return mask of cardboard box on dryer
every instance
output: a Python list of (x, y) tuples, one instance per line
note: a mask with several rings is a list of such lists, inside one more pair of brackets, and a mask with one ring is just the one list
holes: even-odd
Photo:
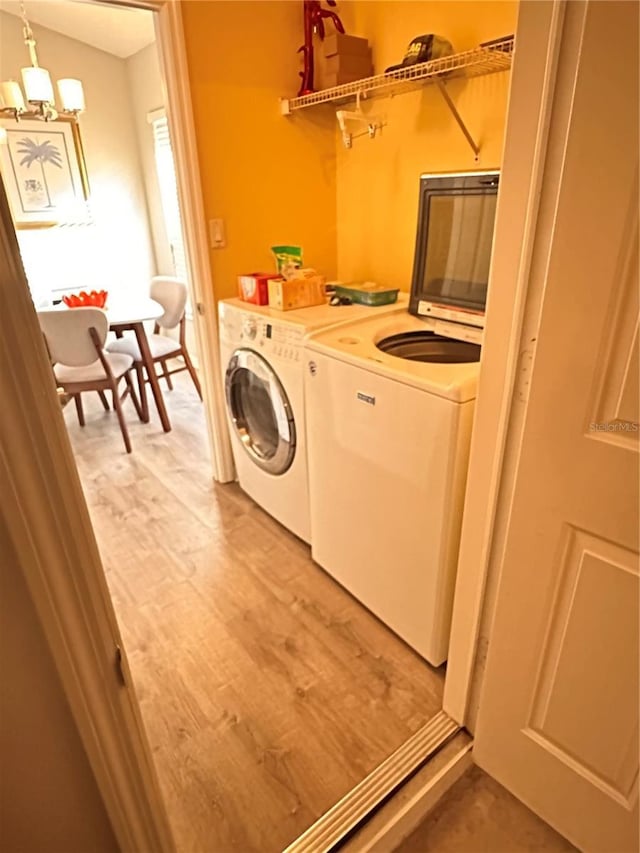
[(324, 304), (326, 300), (325, 289), (325, 280), (323, 276), (315, 274), (310, 276), (303, 276), (286, 280), (281, 278), (268, 281), (269, 301), (269, 306), (282, 311), (292, 310)]

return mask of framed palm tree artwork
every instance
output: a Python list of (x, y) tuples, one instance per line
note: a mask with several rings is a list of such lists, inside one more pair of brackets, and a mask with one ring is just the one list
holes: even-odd
[(8, 196), (16, 228), (34, 228), (63, 223), (86, 222), (89, 217), (87, 201), (89, 193), (87, 174), (78, 126), (75, 121), (63, 118), (51, 121), (0, 119), (0, 125), (6, 130), (6, 142), (0, 145), (0, 171)]

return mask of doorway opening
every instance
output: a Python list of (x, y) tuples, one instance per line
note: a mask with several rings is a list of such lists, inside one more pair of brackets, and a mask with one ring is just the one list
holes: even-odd
[[(207, 472), (202, 472), (203, 433), (186, 387), (177, 381), (175, 391), (168, 395), (171, 420), (185, 427), (181, 440), (169, 448), (163, 435), (141, 441), (143, 451), (130, 460), (114, 463), (106, 435), (70, 425), (72, 443), (86, 452), (79, 465), (124, 635), (142, 704), (157, 708), (167, 697), (172, 676), (171, 715), (145, 718), (153, 745), (167, 752), (173, 767), (194, 766), (221, 737), (204, 774), (190, 776), (204, 802), (216, 804), (220, 816), (237, 815), (238, 823), (222, 827), (233, 841), (253, 800), (243, 805), (222, 786), (225, 744), (230, 747), (228, 759), (234, 766), (247, 759), (266, 782), (264, 805), (265, 821), (271, 821), (276, 807), (289, 809), (279, 822), (284, 836), (273, 843), (287, 843), (406, 740), (428, 722), (442, 706), (444, 672), (430, 672), (424, 663), (314, 565), (301, 542), (287, 534), (234, 487), (212, 486)], [(284, 719), (280, 705), (273, 705), (273, 729), (264, 723), (265, 708), (255, 696), (286, 695), (294, 717)], [(296, 751), (302, 740), (313, 747), (312, 758), (322, 755), (327, 763), (321, 772), (296, 766)], [(146, 550), (148, 575), (126, 566), (133, 544), (138, 552)], [(207, 651), (203, 633), (213, 613), (225, 632), (210, 637), (212, 649)], [(165, 794), (169, 802), (177, 800), (185, 779), (167, 777)], [(218, 678), (218, 706), (197, 683), (205, 671), (209, 685)], [(280, 683), (265, 678), (261, 690), (256, 690), (255, 669), (282, 679)], [(243, 834), (239, 844), (261, 845), (264, 838)], [(96, 423), (103, 418), (97, 397), (90, 412)], [(247, 664), (249, 687), (242, 683), (240, 660)], [(306, 787), (314, 773), (321, 777), (312, 793)], [(166, 645), (156, 646), (156, 659), (150, 649), (164, 633)], [(185, 816), (176, 832), (189, 832)], [(220, 496), (214, 509), (211, 505), (211, 491)], [(326, 758), (326, 744), (331, 743), (331, 761)], [(250, 704), (239, 712), (237, 701)]]

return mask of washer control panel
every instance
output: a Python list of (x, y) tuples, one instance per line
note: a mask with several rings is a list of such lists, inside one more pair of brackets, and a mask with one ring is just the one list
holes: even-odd
[(302, 356), (302, 344), (305, 332), (303, 327), (269, 318), (226, 310), (221, 314), (220, 331), (222, 340), (231, 347), (244, 346), (262, 353), (267, 357), (300, 363)]
[(267, 354), (290, 361), (300, 361), (301, 357), (304, 332), (303, 328), (286, 324), (263, 321), (261, 325), (260, 335), (258, 339), (258, 346)]

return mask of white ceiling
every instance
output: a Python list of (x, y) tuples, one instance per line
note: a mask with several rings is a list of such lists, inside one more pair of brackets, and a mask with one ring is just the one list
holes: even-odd
[[(28, 18), (32, 24), (38, 24), (107, 52), (121, 58), (127, 58), (153, 42), (155, 38), (153, 20), (153, 13), (142, 10), (103, 5), (90, 2), (75, 2), (75, 0), (25, 0), (25, 6)], [(20, 0), (0, 0), (0, 9), (14, 15), (20, 16)]]

